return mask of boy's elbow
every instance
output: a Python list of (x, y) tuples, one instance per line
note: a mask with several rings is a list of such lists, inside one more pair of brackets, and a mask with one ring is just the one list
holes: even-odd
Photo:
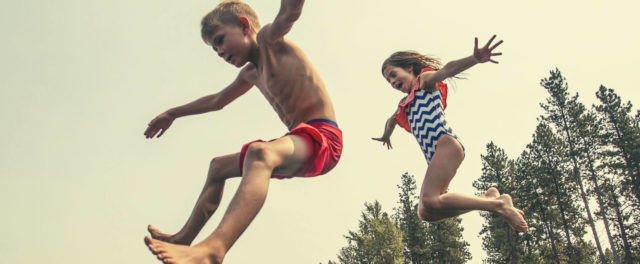
[(304, 2), (304, 0), (289, 0), (291, 1), (286, 1), (285, 6), (283, 6), (285, 13), (285, 22), (292, 23), (298, 20), (301, 15)]
[(207, 112), (216, 111), (222, 110), (224, 108), (224, 104), (215, 98), (216, 99), (211, 100), (207, 108)]

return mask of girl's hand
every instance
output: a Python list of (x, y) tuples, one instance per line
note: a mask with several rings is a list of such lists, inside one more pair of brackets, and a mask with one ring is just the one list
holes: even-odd
[(475, 39), (475, 43), (473, 57), (475, 58), (478, 63), (483, 63), (489, 61), (497, 64), (498, 62), (490, 58), (493, 56), (499, 56), (503, 54), (501, 53), (492, 53), (493, 50), (498, 46), (504, 42), (501, 40), (489, 48), (491, 44), (491, 42), (495, 39), (496, 35), (493, 35), (489, 41), (487, 42), (485, 46), (479, 49), (478, 48), (478, 40), (477, 36)]
[(148, 128), (145, 130), (144, 135), (148, 138), (152, 138), (159, 132), (161, 133), (156, 137), (159, 137), (163, 135), (166, 130), (170, 127), (175, 118), (166, 112), (164, 112), (155, 118), (148, 124)]
[(378, 138), (371, 138), (374, 140), (383, 142), (383, 146), (385, 146), (389, 149), (392, 149), (392, 144), (391, 146), (390, 138), (387, 138), (382, 137)]

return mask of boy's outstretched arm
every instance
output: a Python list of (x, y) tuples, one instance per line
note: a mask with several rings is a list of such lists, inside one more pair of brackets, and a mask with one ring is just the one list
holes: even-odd
[(297, 21), (301, 14), (304, 3), (304, 0), (281, 0), (281, 7), (276, 17), (266, 33), (267, 39), (269, 41), (274, 41), (280, 39), (286, 35), (291, 29), (295, 21)]
[(171, 125), (176, 118), (191, 115), (199, 114), (219, 110), (249, 90), (254, 85), (250, 82), (249, 82), (243, 77), (247, 71), (247, 66), (240, 73), (234, 82), (219, 92), (218, 93), (202, 97), (190, 103), (170, 109), (160, 114), (149, 123), (147, 128), (144, 133), (146, 138), (160, 137)]
[(421, 84), (420, 88), (427, 90), (436, 90), (436, 83), (441, 82), (462, 72), (479, 63), (483, 63), (489, 61), (497, 64), (498, 62), (492, 59), (492, 56), (499, 56), (503, 53), (492, 53), (493, 50), (504, 42), (501, 40), (492, 46), (491, 45), (492, 41), (495, 39), (496, 35), (493, 35), (489, 41), (482, 48), (478, 48), (478, 40), (476, 36), (473, 55), (459, 60), (451, 61), (444, 65), (441, 69), (437, 71), (425, 72), (420, 75)]

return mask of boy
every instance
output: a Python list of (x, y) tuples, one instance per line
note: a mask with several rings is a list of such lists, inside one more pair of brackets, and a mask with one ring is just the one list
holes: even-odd
[[(273, 107), (289, 131), (285, 136), (266, 142), (259, 140), (245, 144), (240, 152), (215, 158), (211, 161), (207, 180), (192, 212), (184, 227), (174, 235), (165, 234), (152, 227), (148, 227), (151, 237), (145, 237), (145, 242), (154, 255), (165, 263), (221, 263), (229, 249), (258, 213), (265, 200), (270, 178), (308, 177), (324, 174), (333, 168), (340, 158), (342, 146), (342, 135), (335, 122), (335, 115), (331, 100), (320, 77), (300, 48), (284, 38), (300, 15), (304, 0), (282, 0), (280, 10), (273, 22), (261, 29), (255, 12), (247, 5), (239, 1), (224, 1), (202, 19), (202, 39), (225, 61), (241, 69), (235, 81), (218, 93), (206, 96), (185, 105), (169, 109), (152, 120), (144, 134), (147, 138), (160, 137), (178, 117), (219, 110), (246, 92), (255, 85)], [(220, 223), (210, 236), (194, 246), (189, 246), (203, 226), (219, 205), (225, 180), (232, 177), (242, 177), (239, 187)]]

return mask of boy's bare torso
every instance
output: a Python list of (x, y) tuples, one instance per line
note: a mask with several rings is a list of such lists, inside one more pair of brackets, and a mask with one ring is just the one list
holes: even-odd
[(287, 39), (283, 39), (269, 43), (265, 39), (263, 35), (259, 33), (257, 39), (259, 52), (257, 65), (251, 63), (245, 66), (241, 73), (245, 79), (258, 87), (261, 92), (274, 109), (282, 121), (290, 130), (300, 123), (316, 119), (326, 119), (335, 121), (334, 109), (323, 82), (318, 73), (301, 49)]

